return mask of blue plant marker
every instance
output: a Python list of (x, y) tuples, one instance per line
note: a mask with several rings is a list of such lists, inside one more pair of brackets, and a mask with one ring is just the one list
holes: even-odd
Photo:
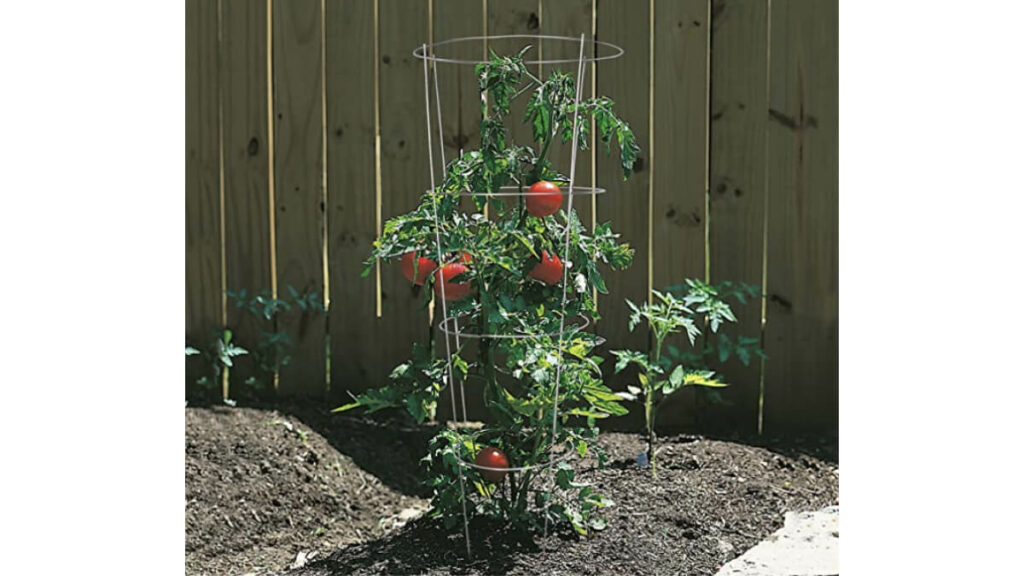
[(646, 468), (649, 464), (648, 460), (648, 456), (645, 450), (642, 452), (638, 453), (636, 459), (638, 467), (642, 468)]

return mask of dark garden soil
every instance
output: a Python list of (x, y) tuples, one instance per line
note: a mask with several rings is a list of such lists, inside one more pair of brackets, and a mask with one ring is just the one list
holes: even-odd
[(190, 575), (222, 575), (263, 574), (287, 568), (300, 553), (324, 554), (346, 544), (373, 539), (386, 534), (426, 508), (423, 490), (418, 484), (417, 463), (433, 431), (427, 428), (411, 429), (392, 423), (330, 415), (322, 405), (317, 408), (294, 406), (272, 410), (220, 407), (186, 409), (186, 573)]
[[(293, 406), (267, 410), (248, 408), (187, 408), (186, 413), (186, 573), (219, 575), (266, 574), (287, 569), (299, 553), (316, 552), (305, 566), (286, 572), (290, 576), (391, 575), (399, 574), (530, 575), (709, 575), (781, 526), (785, 510), (814, 510), (838, 502), (838, 455), (834, 442), (745, 443), (686, 436), (666, 437), (660, 445), (658, 481), (636, 466), (635, 457), (645, 446), (639, 435), (604, 433), (599, 441), (611, 458), (603, 470), (590, 458), (579, 464), (578, 480), (592, 483), (617, 503), (607, 511), (608, 527), (594, 537), (580, 539), (571, 534), (524, 536), (482, 519), (472, 522), (473, 560), (466, 560), (461, 530), (450, 532), (426, 517), (407, 521), (425, 507), (427, 495), (419, 484), (419, 459), (436, 428), (413, 426), (403, 420), (386, 421), (329, 414), (325, 407)], [(288, 421), (294, 429), (273, 422)], [(296, 430), (307, 431), (305, 442)]]

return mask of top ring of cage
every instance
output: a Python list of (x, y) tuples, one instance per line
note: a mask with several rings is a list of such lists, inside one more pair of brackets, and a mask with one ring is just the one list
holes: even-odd
[[(426, 45), (426, 55), (423, 46), (417, 47), (412, 54), (417, 58), (433, 62), (456, 64), (475, 65), (488, 62), (488, 60), (478, 60), (461, 58), (456, 52), (473, 52), (484, 55), (491, 42), (533, 41), (537, 43), (544, 42), (544, 49), (555, 52), (554, 57), (548, 58), (524, 59), (523, 63), (529, 65), (539, 64), (546, 65), (577, 63), (581, 60), (576, 54), (581, 41), (579, 37), (547, 35), (512, 34), (508, 35), (478, 36), (463, 37), (445, 40)], [(587, 63), (617, 59), (624, 54), (624, 50), (616, 45), (586, 37), (583, 41), (586, 46), (582, 60)]]

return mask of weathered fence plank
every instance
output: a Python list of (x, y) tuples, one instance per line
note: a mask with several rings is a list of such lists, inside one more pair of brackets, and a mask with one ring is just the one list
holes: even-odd
[[(479, 126), (480, 116), (480, 102), (473, 65), (438, 64), (438, 82), (443, 122), (445, 158), (450, 161), (463, 150), (477, 149), (480, 144)], [(482, 0), (436, 0), (434, 4), (433, 25), (433, 38), (435, 42), (464, 37), (484, 35), (484, 20)], [(471, 60), (479, 60), (486, 57), (480, 41), (453, 44), (444, 48), (443, 56)]]
[[(627, 348), (644, 351), (648, 349), (648, 334), (641, 328), (631, 333), (626, 330), (630, 311), (625, 302), (626, 298), (638, 304), (646, 301), (649, 295), (648, 274), (650, 251), (648, 240), (649, 211), (650, 95), (649, 45), (651, 21), (647, 3), (617, 0), (599, 2), (597, 23), (598, 38), (622, 47), (626, 54), (620, 59), (600, 63), (597, 67), (597, 94), (607, 96), (614, 100), (617, 114), (629, 123), (644, 154), (634, 166), (634, 173), (628, 181), (624, 181), (618, 151), (613, 143), (611, 155), (606, 155), (604, 145), (599, 143), (596, 155), (597, 169), (597, 185), (606, 188), (608, 193), (597, 198), (597, 222), (612, 221), (612, 228), (621, 235), (621, 240), (630, 244), (636, 251), (632, 268), (617, 272), (607, 271), (606, 284), (610, 294), (599, 299), (600, 320), (596, 331), (608, 339), (602, 351), (612, 361), (609, 350)], [(606, 378), (616, 388), (624, 387), (625, 379), (610, 376), (612, 364), (610, 360), (605, 370)], [(631, 423), (639, 422), (643, 417), (634, 409), (628, 418)]]
[[(430, 187), (425, 117), (422, 62), (411, 54), (415, 48), (428, 40), (429, 30), (428, 4), (424, 2), (405, 2), (397, 0), (380, 0), (379, 8), (380, 74), (380, 145), (382, 217), (386, 220), (415, 208), (423, 191)], [(380, 373), (387, 376), (396, 365), (410, 358), (414, 341), (429, 343), (430, 329), (427, 311), (421, 308), (423, 288), (412, 285), (402, 274), (397, 261), (381, 264), (382, 307), (381, 330), (387, 336), (377, 343), (381, 348), (381, 363), (374, 368)]]
[[(188, 0), (186, 4), (186, 183), (185, 198), (186, 222), (185, 239), (186, 343), (198, 348), (208, 347), (211, 342), (211, 331), (222, 325), (220, 198), (219, 92), (218, 61), (218, 16), (216, 3)], [(191, 384), (209, 371), (201, 359), (194, 358), (186, 363), (186, 383)]]
[[(767, 113), (768, 4), (766, 0), (735, 2), (715, 0), (712, 5), (711, 60), (710, 176), (710, 277), (713, 282), (730, 281), (762, 285), (765, 201), (765, 164)], [(730, 387), (720, 392), (727, 406), (709, 402), (702, 409), (702, 427), (733, 432), (756, 431), (760, 393), (760, 366), (756, 361), (745, 367), (734, 358), (719, 367)], [(756, 299), (745, 306), (734, 306), (738, 322), (727, 329), (746, 336), (759, 336), (761, 332), (761, 305)]]
[[(444, 159), (450, 163), (461, 151), (478, 149), (480, 145), (479, 123), (481, 118), (481, 106), (474, 65), (441, 63), (436, 65), (444, 138)], [(433, 16), (433, 42), (463, 37), (482, 36), (485, 32), (485, 16), (482, 0), (435, 0)], [(487, 57), (481, 40), (445, 46), (439, 56), (470, 60), (480, 60)], [(435, 300), (433, 315), (433, 342), (436, 357), (445, 357), (445, 334), (436, 327), (442, 319), (442, 308), (439, 300)], [(467, 412), (472, 419), (483, 419), (487, 413), (480, 393), (466, 393)], [(437, 418), (443, 421), (452, 418), (451, 398), (446, 391), (437, 406)], [(435, 160), (440, 169), (441, 161), (438, 157), (436, 114), (433, 88), (431, 84), (432, 137), (435, 144)], [(475, 341), (471, 341), (463, 353), (463, 358), (472, 361), (476, 359)], [(468, 197), (463, 200), (462, 209), (475, 212), (474, 202)], [(454, 338), (450, 338), (449, 345), (455, 350)], [(457, 417), (462, 416), (460, 399)], [(443, 176), (439, 169), (435, 176)]]
[[(585, 34), (588, 41), (592, 39), (594, 34), (592, 27), (593, 0), (563, 0), (557, 1), (545, 0), (541, 12), (541, 34), (579, 38), (580, 34)], [(592, 130), (588, 150), (578, 150), (575, 180), (577, 186), (593, 186), (593, 161), (592, 154), (594, 139)], [(577, 58), (578, 54), (578, 42), (560, 41), (542, 41), (542, 49), (545, 59)], [(556, 141), (549, 152), (549, 157), (555, 169), (568, 177), (571, 164), (571, 145)], [(589, 229), (592, 222), (594, 196), (580, 196), (574, 198), (574, 207), (585, 226)], [(573, 64), (546, 65), (542, 71), (546, 78), (554, 70), (560, 70), (575, 77), (577, 66)], [(591, 63), (586, 65), (583, 98), (591, 97), (592, 78), (595, 71), (595, 64)], [(585, 56), (593, 56), (593, 46), (588, 43), (585, 49)]]
[[(266, 3), (246, 0), (222, 0), (222, 44), (221, 79), (223, 96), (225, 227), (225, 283), (228, 291), (246, 290), (247, 298), (272, 288), (272, 263), (273, 245), (270, 227), (270, 204), (268, 116), (268, 19)], [(265, 386), (273, 386), (273, 374), (259, 373), (253, 355), (261, 339), (261, 332), (273, 329), (272, 323), (260, 319), (229, 299), (226, 312), (228, 326), (232, 328), (236, 342), (250, 350), (250, 356), (238, 362), (231, 374), (232, 386), (242, 385), (250, 375), (259, 378)]]
[[(325, 260), (334, 310), (329, 314), (286, 314), (278, 326), (296, 339), (292, 363), (281, 374), (281, 393), (321, 394), (325, 388), (325, 342), (330, 325), (334, 390), (357, 392), (384, 383), (391, 368), (409, 357), (412, 342), (431, 338), (421, 290), (407, 284), (397, 265), (383, 265), (381, 281), (382, 318), (376, 318), (377, 283), (357, 276), (377, 231), (377, 213), (385, 219), (412, 209), (429, 184), (421, 64), (410, 52), (423, 41), (484, 34), (594, 35), (625, 48), (625, 58), (589, 67), (586, 93), (608, 95), (632, 127), (645, 153), (632, 180), (623, 183), (616, 155), (588, 152), (578, 158), (577, 183), (609, 188), (590, 210), (590, 197), (575, 204), (584, 220), (609, 221), (638, 252), (632, 269), (608, 275), (609, 296), (600, 298), (598, 331), (610, 340), (603, 350), (648, 347), (648, 334), (627, 332), (624, 298), (644, 302), (650, 287), (662, 289), (689, 276), (764, 284), (768, 293), (764, 341), (769, 360), (762, 367), (731, 361), (719, 367), (732, 386), (721, 392), (725, 405), (703, 394), (685, 392), (666, 406), (659, 422), (711, 432), (755, 432), (763, 379), (765, 432), (837, 431), (838, 405), (837, 2), (804, 0), (688, 0), (652, 3), (617, 0), (598, 0), (435, 0), (431, 3), (382, 0), (352, 3), (295, 0), (274, 2), (269, 23), (266, 1), (186, 2), (186, 341), (208, 347), (212, 331), (227, 322), (243, 346), (257, 345), (260, 325), (239, 309), (223, 307), (223, 288), (256, 292), (275, 283), (282, 296), (290, 285), (301, 291), (323, 293)], [(472, 66), (440, 66), (445, 158), (479, 145), (479, 105)], [(731, 333), (761, 335), (761, 302), (738, 307), (739, 322)], [(512, 137), (525, 144), (530, 128), (522, 124), (523, 99), (508, 120)], [(564, 55), (568, 48), (544, 41), (528, 57)], [(188, 383), (209, 371), (199, 359), (186, 362)], [(570, 151), (567, 145), (550, 156), (562, 172), (568, 172)], [(478, 43), (450, 51), (470, 58), (484, 56)], [(494, 42), (489, 47), (503, 54), (529, 41)], [(246, 375), (242, 361), (232, 377), (236, 387)], [(531, 66), (536, 73), (550, 73), (552, 67)]]
[[(324, 282), (323, 263), (324, 192), (323, 187), (322, 31), (321, 4), (319, 0), (290, 0), (273, 3), (273, 42), (275, 150), (275, 177), (277, 276), (278, 294), (288, 295), (288, 285), (293, 287), (301, 294), (318, 293), (322, 299)], [(325, 346), (326, 322), (323, 314), (293, 310), (278, 322), (278, 328), (289, 332), (294, 344), (289, 365), (281, 369), (279, 392), (284, 393), (320, 394), (325, 390)]]
[[(496, 1), (492, 0), (487, 3), (488, 35), (493, 36), (515, 34), (539, 34), (539, 0), (508, 0)], [(524, 94), (512, 103), (506, 123), (510, 140), (518, 144), (532, 144), (532, 128), (523, 122), (529, 94)], [(539, 56), (539, 44), (528, 39), (505, 39), (488, 42), (488, 50), (504, 56), (516, 53), (528, 45), (532, 47), (523, 58), (527, 60), (537, 60)], [(527, 67), (534, 76), (540, 73), (539, 65), (532, 64)]]
[(820, 431), (838, 432), (838, 2), (831, 0), (775, 0), (772, 4), (771, 39), (771, 84), (768, 137), (768, 239), (766, 351), (770, 358), (765, 365), (764, 429), (766, 433)]
[[(705, 278), (707, 162), (708, 146), (707, 115), (709, 84), (709, 0), (688, 0), (681, 2), (655, 3), (654, 100), (654, 145), (651, 159), (653, 187), (652, 228), (653, 288), (663, 291), (670, 285), (682, 284), (684, 278)], [(696, 426), (696, 389), (685, 388), (668, 399), (660, 412), (664, 421), (691, 429)], [(667, 342), (683, 350), (691, 348), (688, 339), (681, 334)]]
[(331, 300), (329, 323), (331, 347), (331, 391), (347, 397), (346, 391), (354, 394), (386, 383), (387, 369), (380, 355), (381, 341), (385, 339), (376, 316), (376, 279), (373, 273), (367, 278), (360, 277), (364, 262), (370, 254), (376, 236), (375, 131), (375, 16), (372, 2), (349, 3), (327, 2), (325, 9), (326, 46), (327, 129), (329, 244), (328, 248)]

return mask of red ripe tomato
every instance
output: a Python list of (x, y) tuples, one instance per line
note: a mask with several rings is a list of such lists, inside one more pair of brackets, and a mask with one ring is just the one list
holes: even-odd
[(403, 274), (409, 281), (422, 286), (431, 273), (437, 269), (437, 263), (426, 257), (419, 257), (418, 262), (414, 267), (414, 260), (417, 260), (416, 253), (414, 250), (403, 255), (401, 261), (401, 267)]
[(434, 284), (435, 293), (438, 297), (442, 297), (442, 282), (444, 291), (443, 297), (449, 301), (458, 300), (468, 295), (471, 290), (471, 286), (469, 282), (452, 282), (451, 280), (460, 274), (467, 273), (468, 269), (465, 265), (456, 262), (442, 267)]
[(545, 217), (554, 214), (561, 207), (562, 201), (562, 195), (559, 188), (554, 183), (547, 181), (540, 181), (531, 185), (526, 196), (526, 206), (528, 213), (536, 217)]
[(467, 264), (471, 263), (473, 260), (472, 256), (468, 253), (464, 252), (462, 252), (460, 256), (458, 261)]
[[(474, 462), (478, 466), (482, 466), (492, 468), (508, 468), (509, 464), (508, 460), (503, 452), (495, 448), (489, 447), (484, 447), (476, 456)], [(479, 470), (480, 475), (487, 481), (494, 484), (498, 484), (503, 480), (507, 473), (505, 470)]]
[(558, 283), (562, 280), (564, 267), (557, 255), (553, 254), (549, 255), (548, 251), (542, 251), (540, 262), (534, 266), (527, 276), (540, 281), (548, 285), (554, 285)]

